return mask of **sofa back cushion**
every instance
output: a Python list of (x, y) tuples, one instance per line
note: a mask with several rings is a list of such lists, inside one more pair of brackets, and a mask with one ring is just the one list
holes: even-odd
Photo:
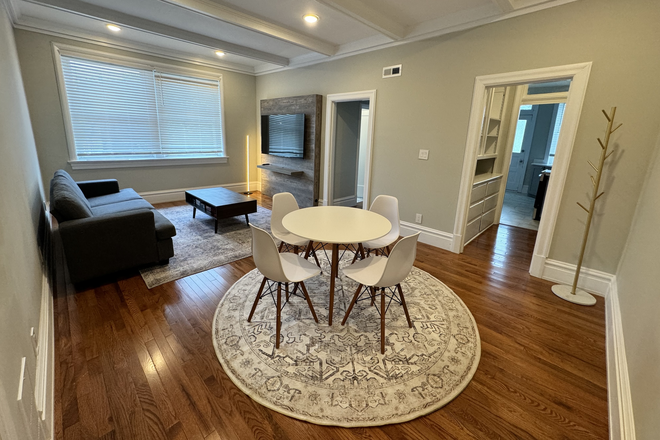
[(51, 181), (50, 192), (50, 210), (59, 222), (90, 217), (93, 215), (90, 204), (87, 200), (78, 186), (68, 173), (63, 170), (58, 170)]

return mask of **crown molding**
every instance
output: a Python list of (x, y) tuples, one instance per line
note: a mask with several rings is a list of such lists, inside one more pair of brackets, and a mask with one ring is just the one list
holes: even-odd
[(29, 3), (55, 9), (105, 22), (112, 22), (139, 31), (177, 40), (213, 49), (221, 49), (226, 52), (268, 63), (284, 66), (289, 64), (288, 58), (276, 55), (203, 35), (116, 11), (77, 0), (23, 0)]
[(246, 66), (238, 64), (223, 62), (210, 62), (202, 58), (192, 57), (186, 53), (161, 47), (144, 44), (123, 41), (121, 42), (109, 41), (103, 36), (95, 35), (91, 33), (78, 31), (40, 20), (19, 18), (18, 22), (14, 23), (15, 28), (80, 42), (108, 48), (116, 49), (139, 54), (158, 57), (205, 67), (216, 69), (251, 75), (255, 75), (255, 69), (251, 66)]

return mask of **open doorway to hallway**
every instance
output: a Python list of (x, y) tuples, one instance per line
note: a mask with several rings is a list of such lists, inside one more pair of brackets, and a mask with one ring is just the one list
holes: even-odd
[(565, 106), (564, 102), (542, 104), (525, 104), (520, 106), (518, 119), (511, 152), (510, 165), (506, 180), (506, 189), (503, 201), (500, 223), (527, 229), (538, 230), (543, 210), (543, 206), (553, 164)]
[(370, 201), (371, 154), (373, 145), (373, 131), (375, 115), (375, 90), (370, 91), (356, 92), (327, 95), (326, 106), (326, 133), (324, 163), (323, 204), (328, 205), (357, 207), (367, 209)]

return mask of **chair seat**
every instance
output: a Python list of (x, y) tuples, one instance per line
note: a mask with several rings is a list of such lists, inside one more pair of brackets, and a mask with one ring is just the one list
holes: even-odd
[(378, 239), (362, 243), (365, 249), (380, 249), (389, 246), (395, 242), (398, 237), (390, 237), (389, 234), (385, 236)]
[(381, 279), (387, 264), (387, 258), (382, 256), (374, 256), (359, 261), (344, 269), (343, 270), (344, 275), (363, 285), (381, 287), (376, 284)]
[(320, 268), (314, 264), (302, 258), (296, 254), (290, 253), (281, 253), (280, 255), (282, 263), (282, 268), (287, 279), (285, 280), (275, 280), (273, 281), (288, 282), (292, 282), (294, 283), (306, 280), (321, 273)]
[(290, 245), (303, 247), (308, 245), (309, 240), (294, 234), (287, 231), (277, 231), (273, 230), (272, 232), (274, 237), (279, 240), (284, 242)]

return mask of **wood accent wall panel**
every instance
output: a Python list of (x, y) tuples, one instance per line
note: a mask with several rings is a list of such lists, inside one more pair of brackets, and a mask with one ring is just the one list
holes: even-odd
[(321, 139), (322, 95), (307, 95), (301, 96), (260, 100), (260, 115), (287, 114), (305, 114), (305, 130), (304, 159), (286, 158), (261, 153), (261, 164), (267, 163), (280, 167), (303, 171), (303, 176), (291, 176), (261, 169), (261, 192), (271, 197), (275, 194), (281, 192), (289, 192), (294, 195), (300, 207), (310, 207), (318, 204), (320, 179)]

